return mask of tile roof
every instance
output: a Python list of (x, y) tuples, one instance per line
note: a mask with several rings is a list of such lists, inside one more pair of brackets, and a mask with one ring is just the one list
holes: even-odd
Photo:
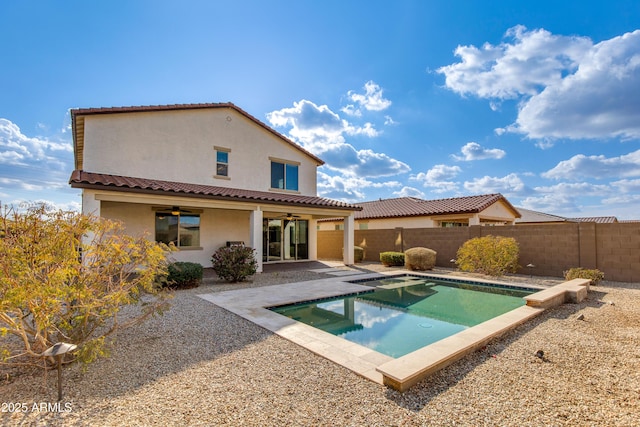
[(607, 223), (614, 223), (618, 222), (617, 218), (614, 216), (604, 216), (602, 217), (585, 217), (573, 218), (569, 218), (570, 221), (581, 222)]
[(355, 213), (355, 219), (374, 219), (434, 215), (455, 214), (478, 213), (499, 201), (504, 202), (517, 218), (521, 214), (500, 194), (490, 194), (434, 200), (426, 200), (410, 197), (404, 197), (359, 203), (356, 205), (362, 207), (362, 211)]
[(538, 223), (561, 222), (581, 222), (606, 223), (615, 223), (619, 222), (616, 216), (587, 217), (569, 218), (530, 210), (522, 208), (517, 208), (521, 214), (521, 218), (517, 219), (515, 223)]
[(199, 198), (236, 201), (251, 201), (272, 204), (284, 204), (302, 207), (319, 207), (333, 209), (360, 210), (357, 206), (335, 200), (320, 197), (257, 191), (177, 182), (94, 173), (76, 170), (71, 175), (69, 183), (74, 188), (88, 188), (145, 193), (170, 195)]
[(554, 215), (526, 209), (518, 207), (517, 209), (522, 216), (514, 221), (518, 224), (525, 223), (547, 223), (566, 222), (571, 221), (564, 217)]
[[(87, 108), (76, 108), (70, 110), (74, 144), (74, 151), (76, 156), (81, 155), (83, 151), (84, 143), (84, 116), (104, 114), (151, 112), (183, 110), (210, 109), (228, 108), (233, 110), (244, 116), (266, 130), (307, 155), (320, 165), (324, 165), (324, 161), (298, 144), (278, 132), (231, 102), (225, 103), (203, 103), (181, 104), (138, 106)], [(76, 168), (82, 168), (82, 163), (81, 159), (75, 158)]]

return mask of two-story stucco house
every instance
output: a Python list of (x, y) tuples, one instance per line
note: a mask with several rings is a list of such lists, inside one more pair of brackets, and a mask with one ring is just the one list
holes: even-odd
[(344, 263), (353, 264), (353, 213), (360, 208), (338, 201), (317, 197), (316, 171), (322, 160), (231, 103), (71, 109), (75, 167), (70, 179), (71, 187), (82, 189), (82, 209), (84, 213), (123, 221), (129, 233), (147, 232), (156, 241), (174, 244), (179, 250), (172, 255), (177, 261), (192, 261), (209, 267), (212, 254), (221, 246), (241, 242), (255, 249), (260, 272), (264, 263), (317, 259), (317, 220), (324, 218), (340, 217), (345, 222)]

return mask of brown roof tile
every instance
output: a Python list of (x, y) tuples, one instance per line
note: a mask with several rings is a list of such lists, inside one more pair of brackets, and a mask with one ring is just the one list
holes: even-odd
[(513, 211), (516, 217), (520, 216), (517, 210), (500, 194), (482, 195), (432, 200), (426, 200), (410, 197), (406, 197), (359, 203), (358, 206), (362, 206), (362, 211), (355, 213), (355, 219), (368, 219), (434, 215), (472, 213), (478, 213), (495, 203), (501, 200)]
[(357, 206), (330, 199), (319, 197), (256, 191), (213, 186), (149, 179), (86, 172), (75, 169), (70, 178), (69, 184), (75, 188), (91, 188), (108, 189), (141, 193), (157, 193), (199, 198), (240, 201), (254, 201), (271, 204), (288, 204), (307, 207), (318, 207), (336, 209), (359, 210)]
[(604, 217), (586, 217), (572, 218), (568, 219), (571, 221), (580, 222), (606, 223), (614, 223), (618, 222), (617, 218), (614, 216), (606, 216)]

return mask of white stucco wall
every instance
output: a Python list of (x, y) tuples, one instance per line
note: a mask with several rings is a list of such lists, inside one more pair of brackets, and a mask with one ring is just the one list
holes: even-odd
[[(226, 245), (226, 241), (244, 241), (248, 246), (250, 238), (248, 229), (250, 212), (213, 209), (203, 209), (200, 215), (200, 248), (196, 249), (187, 248), (171, 253), (171, 258), (176, 261), (186, 261), (199, 263), (205, 267), (211, 267), (211, 255), (220, 247)], [(150, 240), (155, 240), (155, 213), (150, 205), (113, 202), (101, 202), (101, 215), (106, 218), (119, 220), (124, 222), (128, 234), (137, 235), (146, 233)]]
[(503, 202), (499, 202), (493, 204), (486, 209), (480, 212), (479, 216), (482, 218), (493, 219), (502, 219), (512, 221), (516, 220), (513, 211), (508, 208)]
[[(86, 115), (84, 125), (84, 145), (83, 170), (92, 172), (164, 180), (263, 191), (270, 191), (271, 174), (270, 157), (299, 163), (299, 194), (316, 196), (316, 162), (304, 153), (234, 110), (227, 108)], [(215, 145), (229, 150), (229, 179), (215, 178), (216, 168)]]
[[(360, 220), (355, 220), (355, 230), (361, 230), (360, 224), (366, 224), (366, 229), (370, 230), (383, 229), (392, 229), (397, 227), (410, 228), (428, 228), (436, 226), (431, 218), (427, 217), (408, 217), (408, 218)], [(335, 230), (335, 226), (344, 224), (344, 221), (319, 221), (318, 223), (320, 231), (329, 230)]]

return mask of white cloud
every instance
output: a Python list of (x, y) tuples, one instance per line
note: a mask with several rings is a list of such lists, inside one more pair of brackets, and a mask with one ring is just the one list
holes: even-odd
[(436, 165), (425, 173), (422, 172), (415, 175), (410, 176), (409, 180), (421, 182), (426, 187), (432, 188), (435, 193), (441, 193), (458, 190), (458, 183), (452, 180), (457, 177), (458, 174), (462, 172), (461, 168), (457, 166), (449, 166), (441, 164)]
[(393, 192), (392, 194), (397, 197), (406, 197), (425, 198), (425, 194), (421, 191), (413, 187), (405, 186), (401, 189), (401, 190)]
[(588, 198), (599, 199), (612, 194), (612, 188), (608, 185), (597, 185), (584, 182), (580, 183), (568, 183), (564, 182), (549, 186), (538, 186), (533, 189), (533, 194), (523, 199), (520, 203), (521, 206), (530, 209), (544, 212), (557, 213), (576, 213), (582, 210), (578, 200), (584, 200)]
[(492, 108), (497, 108), (496, 100), (519, 99), (519, 114), (514, 124), (500, 129), (496, 132), (510, 131), (523, 134), (532, 139), (548, 139), (540, 145), (545, 148), (551, 145), (550, 139), (566, 138), (573, 139), (617, 138), (628, 139), (640, 138), (640, 98), (631, 88), (640, 87), (640, 30), (594, 44), (589, 38), (554, 35), (543, 29), (528, 31), (525, 27), (517, 26), (506, 32), (505, 42), (495, 46), (487, 43), (480, 48), (473, 46), (459, 46), (454, 52), (462, 61), (437, 69), (445, 78), (445, 86), (462, 96), (473, 95), (490, 100)]
[(568, 160), (561, 161), (555, 167), (548, 171), (541, 174), (543, 177), (553, 179), (566, 179), (573, 180), (587, 178), (603, 179), (604, 178), (624, 178), (640, 176), (640, 150), (628, 154), (617, 157), (606, 158), (604, 155), (592, 156), (587, 156), (580, 154), (574, 156)]
[(516, 26), (507, 31), (506, 36), (512, 43), (506, 42), (496, 46), (486, 43), (480, 48), (473, 46), (458, 46), (455, 51), (455, 55), (461, 58), (461, 62), (439, 68), (437, 72), (445, 75), (445, 83), (448, 88), (462, 95), (472, 94), (482, 98), (515, 99), (523, 95), (535, 95), (544, 87), (561, 81), (563, 74), (568, 70), (575, 70), (591, 45), (589, 38), (555, 36), (543, 29), (528, 31), (522, 26)]
[(526, 102), (520, 110), (518, 118), (512, 130), (526, 135), (530, 138), (562, 138), (577, 139), (612, 138), (633, 139), (640, 138), (640, 99), (635, 91), (629, 89), (640, 87), (640, 30), (596, 44), (582, 60), (577, 71), (563, 78), (558, 84), (550, 85), (543, 91)]
[[(640, 179), (630, 180), (625, 179), (623, 180), (615, 181), (610, 183), (611, 186), (616, 188), (616, 193), (624, 193), (628, 194), (631, 193), (635, 195), (640, 196)], [(639, 214), (640, 217), (640, 211)]]
[[(368, 81), (364, 86), (365, 92), (364, 94), (359, 94), (349, 90), (348, 95), (349, 99), (365, 109), (369, 111), (381, 111), (390, 107), (392, 103), (391, 101), (383, 97), (383, 90), (379, 85), (372, 81)], [(350, 111), (354, 112), (359, 110), (355, 107), (351, 106)]]
[(341, 111), (350, 116), (361, 117), (362, 113), (360, 109), (358, 109), (355, 105), (351, 104), (341, 108)]
[(564, 194), (547, 194), (540, 196), (533, 196), (522, 199), (519, 204), (523, 208), (546, 213), (559, 214), (566, 212), (574, 212), (579, 210), (579, 208), (574, 197)]
[(280, 127), (290, 127), (290, 135), (295, 139), (300, 141), (304, 144), (311, 144), (319, 140), (330, 140), (341, 135), (350, 125), (344, 120), (343, 120), (335, 113), (330, 110), (328, 106), (324, 105), (319, 106), (308, 100), (302, 100), (298, 102), (294, 102), (294, 107), (290, 108), (286, 108), (268, 113), (266, 116), (268, 120), (273, 126)]
[(524, 195), (530, 191), (519, 177), (517, 174), (512, 173), (501, 178), (485, 176), (481, 178), (477, 178), (471, 181), (466, 181), (464, 184), (464, 188), (468, 191), (474, 194), (480, 194), (501, 193), (506, 196), (520, 196)]
[(362, 126), (355, 127), (350, 125), (346, 127), (345, 132), (349, 135), (363, 135), (371, 138), (379, 136), (380, 132), (375, 129), (372, 124), (367, 122)]
[(340, 175), (333, 176), (318, 170), (317, 180), (318, 178), (318, 192), (320, 196), (341, 200), (349, 202), (361, 201), (365, 199), (365, 194), (363, 190), (370, 188), (378, 188), (391, 189), (396, 188), (402, 185), (401, 183), (396, 181), (376, 182), (360, 177)]
[(267, 114), (267, 118), (272, 125), (279, 127), (290, 127), (289, 135), (295, 140), (299, 142), (308, 150), (322, 158), (326, 163), (326, 167), (346, 175), (364, 177), (374, 177), (389, 176), (409, 172), (411, 168), (405, 163), (394, 159), (383, 153), (377, 153), (369, 149), (363, 149), (359, 150), (346, 142), (345, 135), (352, 136), (364, 136), (372, 138), (379, 134), (371, 123), (366, 123), (362, 126), (356, 126), (348, 122), (332, 111), (326, 105), (318, 106), (309, 100), (302, 100), (294, 103), (294, 107), (281, 109)]
[(0, 117), (0, 163), (23, 166), (39, 162), (47, 163), (50, 167), (52, 163), (61, 164), (56, 156), (60, 152), (67, 153), (72, 152), (72, 144), (65, 142), (56, 142), (34, 137), (29, 137), (23, 134), (18, 126), (9, 120)]
[(495, 148), (491, 149), (482, 147), (481, 145), (475, 142), (470, 142), (461, 147), (462, 156), (453, 155), (452, 157), (456, 160), (461, 161), (470, 161), (488, 159), (499, 159), (503, 158), (507, 153), (503, 150)]
[(550, 186), (539, 186), (534, 188), (535, 192), (539, 194), (543, 194), (564, 195), (568, 197), (585, 196), (601, 196), (609, 194), (611, 190), (608, 185), (600, 184), (593, 184), (585, 182), (575, 183), (568, 183), (565, 182)]
[(59, 142), (40, 137), (33, 137), (23, 134), (19, 127), (9, 120), (0, 118), (0, 170), (0, 195), (5, 205), (10, 200), (15, 200), (17, 204), (24, 200), (40, 200), (53, 194), (52, 190), (59, 192), (70, 191), (68, 184), (69, 174), (73, 167), (72, 146), (70, 142)]

